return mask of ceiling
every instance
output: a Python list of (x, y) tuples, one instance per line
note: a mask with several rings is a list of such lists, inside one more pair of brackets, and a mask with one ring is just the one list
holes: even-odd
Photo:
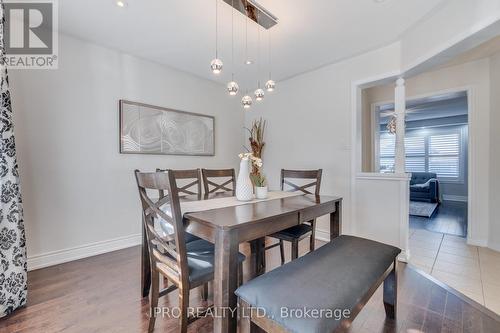
[(439, 67), (440, 68), (458, 65), (481, 59), (490, 57), (500, 52), (500, 36), (497, 36), (483, 43), (478, 46), (459, 55), (455, 57), (455, 58)]
[[(407, 107), (405, 120), (408, 122), (414, 121), (434, 119), (445, 118), (459, 116), (464, 116), (468, 115), (468, 107), (467, 92), (458, 92), (456, 93), (451, 93), (407, 101)], [(394, 103), (379, 106), (380, 115), (379, 119), (381, 124), (383, 125), (387, 124), (390, 119), (394, 114)]]
[[(265, 81), (268, 75), (267, 31), (262, 33), (261, 66), (258, 66), (257, 25), (250, 21), (248, 25), (249, 41), (249, 57), (256, 62), (252, 65), (244, 65), (245, 53), (245, 21), (243, 15), (235, 12), (235, 66), (231, 60), (231, 7), (219, 0), (219, 56), (225, 64), (223, 73), (216, 77), (209, 70), (210, 61), (215, 57), (215, 0), (126, 0), (126, 8), (119, 8), (114, 0), (59, 0), (59, 24), (61, 32), (112, 48), (209, 79), (224, 83), (230, 80), (232, 70), (243, 89), (254, 89), (258, 79)], [(271, 59), (273, 78), (278, 81), (339, 61), (394, 42), (408, 29), (417, 23), (439, 4), (449, 0), (387, 0), (380, 2), (372, 0), (258, 0), (261, 5), (279, 18), (279, 23), (271, 29)]]

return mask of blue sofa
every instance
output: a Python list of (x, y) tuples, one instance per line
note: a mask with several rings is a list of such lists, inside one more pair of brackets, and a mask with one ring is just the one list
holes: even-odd
[(423, 172), (413, 172), (410, 183), (410, 201), (422, 201), (434, 203), (439, 202), (439, 183), (437, 179), (437, 175), (435, 173)]

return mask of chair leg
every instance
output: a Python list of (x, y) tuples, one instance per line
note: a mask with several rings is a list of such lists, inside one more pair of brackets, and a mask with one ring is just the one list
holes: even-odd
[(248, 304), (243, 301), (240, 300), (239, 308), (240, 310), (240, 322), (241, 324), (240, 329), (242, 332), (257, 333), (265, 333), (265, 331), (263, 330), (251, 320), (251, 308)]
[(284, 244), (283, 240), (279, 240), (280, 253), (281, 259), (281, 265), (284, 265), (285, 261)]
[(260, 245), (261, 247), (261, 260), (260, 275), (264, 274), (266, 270), (266, 249), (265, 238), (262, 238)]
[(189, 289), (180, 288), (179, 291), (179, 303), (180, 315), (179, 322), (180, 328), (179, 332), (183, 333), (187, 333), (188, 321), (188, 316), (187, 318), (188, 313), (189, 299)]
[(150, 312), (150, 316), (149, 323), (148, 332), (153, 332), (155, 324), (156, 316), (156, 309), (158, 305), (159, 293), (159, 273), (155, 270), (153, 269), (151, 273), (151, 289)]
[(389, 275), (388, 275), (384, 281), (383, 292), (383, 299), (386, 316), (391, 319), (396, 319), (397, 299), (397, 262), (395, 259), (393, 269)]
[(243, 262), (239, 263), (238, 270), (238, 286), (241, 286), (243, 283), (243, 263), (241, 263)]
[(291, 253), (292, 261), (298, 258), (298, 249), (299, 241), (297, 240), (295, 240), (291, 242), (292, 250), (291, 248)]
[(169, 281), (167, 277), (163, 277), (163, 288), (167, 288), (168, 286)]
[(202, 286), (201, 296), (202, 300), (202, 301), (206, 301), (208, 300), (208, 296), (209, 290), (208, 282), (206, 283)]
[(316, 220), (313, 220), (312, 222), (311, 220), (312, 232), (310, 240), (310, 250), (311, 252), (315, 250), (315, 234), (316, 224)]

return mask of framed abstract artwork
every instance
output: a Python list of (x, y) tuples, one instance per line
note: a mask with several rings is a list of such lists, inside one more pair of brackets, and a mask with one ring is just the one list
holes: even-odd
[(210, 156), (215, 155), (215, 117), (206, 115), (181, 111), (124, 100), (119, 100), (120, 126), (120, 153), (127, 154), (144, 154), (177, 155)]

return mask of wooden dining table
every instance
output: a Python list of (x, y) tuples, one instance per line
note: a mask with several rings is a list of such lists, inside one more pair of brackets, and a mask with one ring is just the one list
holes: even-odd
[[(214, 333), (237, 332), (237, 314), (235, 310), (237, 306), (237, 297), (234, 293), (238, 284), (238, 252), (240, 243), (250, 241), (252, 250), (252, 275), (262, 274), (265, 270), (263, 258), (264, 254), (264, 240), (266, 236), (301, 223), (306, 222), (325, 215), (329, 215), (330, 221), (330, 241), (341, 234), (342, 198), (337, 196), (311, 195), (300, 195), (265, 201), (248, 202), (240, 205), (193, 212), (184, 213), (185, 231), (215, 244), (215, 254), (213, 290), (214, 304)], [(149, 292), (150, 278), (149, 255), (144, 235), (143, 240), (142, 273), (142, 288), (143, 296), (147, 296)], [(197, 199), (208, 200), (221, 195), (217, 194)]]

